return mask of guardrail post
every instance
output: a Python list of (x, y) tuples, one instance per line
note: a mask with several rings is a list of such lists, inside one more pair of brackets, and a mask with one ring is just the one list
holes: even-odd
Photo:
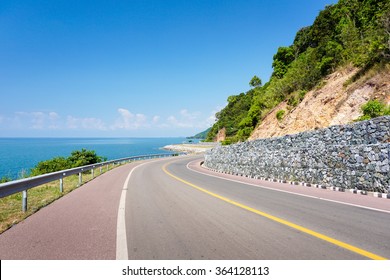
[(63, 178), (60, 178), (60, 191), (62, 194), (63, 190)]
[(92, 168), (91, 172), (92, 170), (92, 179), (94, 179), (94, 169)]
[(23, 212), (26, 212), (27, 210), (27, 190), (24, 190), (22, 193), (22, 208)]
[(64, 192), (64, 178), (68, 176), (78, 174), (78, 187), (82, 186), (82, 173), (88, 170), (92, 170), (92, 176), (95, 177), (95, 169), (100, 168), (101, 174), (103, 171), (105, 165), (108, 172), (111, 166), (113, 167), (117, 166), (121, 164), (126, 164), (127, 161), (131, 162), (135, 162), (144, 159), (148, 158), (165, 157), (171, 155), (145, 155), (143, 156), (135, 156), (114, 160), (107, 161), (97, 165), (90, 165), (64, 170), (57, 172), (40, 176), (40, 178), (17, 180), (14, 182), (6, 183), (7, 188), (3, 188), (1, 183), (0, 193), (2, 197), (3, 197), (22, 192), (22, 210), (26, 213), (28, 206), (28, 195), (27, 193), (28, 189), (36, 187), (49, 182), (54, 182), (59, 180), (59, 184), (60, 192)]

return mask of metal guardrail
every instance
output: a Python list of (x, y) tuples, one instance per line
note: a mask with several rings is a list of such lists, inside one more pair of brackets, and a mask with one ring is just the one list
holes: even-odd
[(27, 212), (27, 190), (44, 184), (58, 180), (60, 181), (59, 185), (60, 189), (60, 192), (63, 192), (63, 178), (76, 174), (80, 175), (79, 176), (79, 182), (78, 186), (82, 185), (82, 173), (88, 171), (92, 170), (92, 178), (94, 178), (94, 170), (100, 167), (100, 173), (102, 173), (102, 168), (105, 166), (109, 167), (109, 165), (147, 159), (168, 157), (180, 155), (177, 153), (173, 154), (160, 154), (146, 155), (136, 156), (118, 159), (79, 167), (55, 172), (37, 176), (13, 181), (8, 182), (0, 184), (0, 198), (1, 198), (17, 193), (22, 192), (22, 210)]

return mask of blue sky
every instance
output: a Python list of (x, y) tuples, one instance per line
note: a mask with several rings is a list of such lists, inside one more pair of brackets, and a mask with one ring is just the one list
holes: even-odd
[(272, 58), (278, 47), (290, 45), (296, 33), (300, 28), (311, 24), (317, 15), (326, 5), (336, 3), (336, 0), (280, 0), (276, 1), (266, 0), (194, 0), (190, 1), (168, 0), (45, 0), (0, 0), (0, 137), (143, 137), (190, 136), (207, 128), (214, 122), (214, 114), (226, 105), (227, 96), (247, 91), (250, 79), (256, 74), (266, 83), (272, 72)]

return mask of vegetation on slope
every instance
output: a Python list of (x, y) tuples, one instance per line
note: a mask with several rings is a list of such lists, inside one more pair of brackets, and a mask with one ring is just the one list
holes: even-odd
[(287, 100), (291, 107), (296, 107), (304, 97), (306, 92), (317, 86), (321, 86), (321, 79), (341, 66), (352, 64), (362, 70), (357, 74), (357, 78), (374, 65), (388, 63), (390, 58), (390, 2), (386, 0), (340, 0), (337, 4), (328, 6), (319, 14), (312, 25), (299, 29), (291, 46), (279, 48), (273, 58), (273, 72), (269, 82), (263, 85), (260, 79), (252, 78), (250, 84), (253, 88), (247, 92), (239, 95), (229, 97), (227, 106), (216, 114), (217, 121), (207, 135), (207, 140), (212, 141), (220, 128), (225, 127), (227, 138), (233, 142), (246, 140), (268, 112), (282, 101)]
[(382, 102), (377, 100), (371, 100), (364, 104), (361, 108), (363, 115), (359, 118), (356, 120), (359, 121), (368, 120), (374, 118), (387, 115), (390, 115), (390, 105), (388, 106)]
[(206, 130), (195, 135), (190, 137), (187, 137), (187, 139), (206, 139), (207, 135), (211, 129), (212, 128), (210, 128), (206, 129)]

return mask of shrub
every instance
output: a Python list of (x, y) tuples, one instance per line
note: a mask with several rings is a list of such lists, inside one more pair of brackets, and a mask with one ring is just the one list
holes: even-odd
[(290, 95), (287, 101), (287, 104), (293, 107), (294, 107), (298, 106), (301, 101), (303, 100), (306, 94), (306, 91), (304, 90), (299, 90), (290, 94)]
[(55, 157), (55, 158), (48, 160), (39, 162), (31, 171), (31, 176), (35, 176), (39, 175), (58, 171), (71, 168), (70, 162), (65, 158), (63, 157)]
[(368, 120), (372, 118), (373, 118), (386, 115), (390, 115), (390, 106), (388, 106), (384, 103), (380, 101), (376, 100), (371, 100), (361, 106), (361, 111), (362, 109), (363, 114), (359, 119), (358, 117), (357, 121)]
[(377, 100), (371, 100), (369, 101), (361, 107), (363, 114), (372, 118), (374, 118), (382, 115), (385, 109), (385, 104)]
[(70, 162), (72, 167), (78, 167), (86, 165), (94, 164), (100, 162), (102, 162), (103, 158), (97, 155), (95, 151), (83, 149), (79, 151), (72, 151), (71, 156), (66, 159)]
[(251, 127), (246, 127), (244, 128), (239, 130), (237, 133), (236, 137), (238, 141), (245, 141), (250, 135), (253, 130), (253, 128)]
[(39, 162), (31, 171), (31, 176), (35, 176), (44, 174), (58, 171), (91, 164), (102, 162), (105, 158), (98, 156), (95, 152), (90, 150), (83, 149), (79, 151), (73, 151), (68, 158), (62, 157), (56, 157), (52, 159), (44, 161)]
[(279, 110), (276, 114), (276, 119), (277, 117), (278, 121), (281, 121), (283, 118), (285, 114), (285, 110)]
[(4, 177), (0, 178), (0, 183), (5, 183), (13, 180), (11, 178), (7, 176), (2, 176)]
[(228, 139), (221, 141), (221, 144), (224, 145), (228, 145), (232, 144), (232, 143), (231, 139)]

